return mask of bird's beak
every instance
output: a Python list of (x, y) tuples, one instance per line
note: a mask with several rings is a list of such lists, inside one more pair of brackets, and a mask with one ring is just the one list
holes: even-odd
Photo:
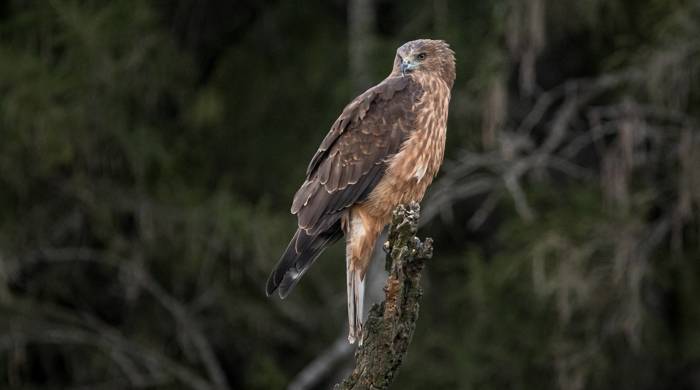
[(409, 72), (415, 68), (416, 66), (414, 63), (408, 60), (405, 60), (401, 63), (400, 68), (401, 74), (405, 76), (406, 73)]

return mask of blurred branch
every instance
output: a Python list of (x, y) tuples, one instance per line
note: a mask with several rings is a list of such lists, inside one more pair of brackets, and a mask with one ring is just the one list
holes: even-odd
[(446, 36), (448, 30), (448, 26), (449, 12), (448, 7), (447, 0), (433, 0), (433, 28), (438, 37), (442, 39)]
[(385, 286), (385, 301), (373, 306), (366, 321), (362, 341), (355, 354), (356, 366), (351, 375), (341, 383), (335, 386), (335, 390), (356, 389), (387, 389), (401, 364), (412, 338), (419, 311), (419, 303), (423, 293), (419, 283), (425, 260), (432, 258), (432, 240), (429, 238), (422, 242), (415, 236), (418, 226), (420, 207), (415, 202), (408, 206), (399, 206), (394, 212), (388, 242), (384, 245), (388, 253), (386, 265), (390, 273)]
[(301, 390), (313, 388), (316, 385), (327, 375), (329, 371), (333, 369), (339, 361), (344, 359), (352, 351), (352, 347), (347, 341), (347, 337), (344, 332), (340, 337), (336, 339), (334, 343), (300, 372), (290, 384), (287, 389), (290, 390)]
[[(539, 93), (530, 110), (512, 131), (498, 130), (500, 150), (482, 153), (465, 153), (455, 162), (446, 162), (443, 177), (433, 185), (422, 222), (426, 223), (438, 215), (450, 222), (453, 205), (464, 199), (483, 195), (483, 203), (476, 209), (469, 222), (470, 228), (475, 229), (482, 225), (504, 194), (510, 195), (519, 216), (526, 221), (535, 221), (536, 213), (530, 205), (523, 187), (528, 176), (533, 173), (543, 176), (547, 172), (554, 170), (576, 179), (590, 179), (594, 177), (593, 172), (574, 163), (575, 153), (588, 143), (602, 136), (600, 126), (595, 126), (582, 137), (572, 137), (570, 131), (576, 120), (592, 100), (611, 89), (641, 81), (643, 73), (634, 69), (606, 74), (594, 78), (571, 79), (547, 91)], [(677, 112), (655, 112), (677, 120), (683, 119)], [(535, 133), (535, 129), (545, 129), (545, 137)]]
[[(197, 390), (211, 390), (216, 389), (194, 371), (157, 351), (133, 342), (122, 335), (116, 330), (92, 318), (85, 321), (65, 311), (53, 308), (44, 311), (44, 306), (34, 305), (28, 301), (16, 300), (15, 304), (8, 308), (19, 312), (13, 317), (13, 323), (0, 338), (0, 350), (9, 348), (18, 343), (23, 344), (30, 343), (68, 345), (85, 345), (93, 347), (101, 351), (115, 362), (129, 380), (132, 387), (145, 387), (169, 377), (175, 378), (185, 387)], [(137, 366), (145, 368), (150, 375), (145, 376), (138, 373)], [(54, 318), (56, 313), (65, 320), (42, 318), (45, 314)]]
[[(230, 388), (223, 370), (210, 343), (199, 325), (186, 306), (171, 295), (153, 278), (143, 266), (125, 261), (119, 262), (104, 260), (104, 253), (88, 248), (78, 247), (76, 248), (45, 248), (38, 251), (33, 256), (29, 255), (26, 264), (38, 263), (89, 262), (109, 267), (114, 267), (130, 276), (129, 280), (148, 291), (163, 308), (172, 315), (178, 325), (180, 340), (189, 340), (193, 343), (199, 358), (211, 381), (211, 385), (205, 381), (188, 374), (182, 367), (172, 371), (178, 372), (175, 376), (185, 382), (190, 383), (192, 388), (226, 390)], [(126, 350), (125, 348), (110, 351), (109, 355), (120, 368), (129, 367), (125, 364), (124, 355), (116, 352)], [(92, 317), (90, 323), (99, 334), (106, 334), (106, 326)], [(133, 370), (128, 369), (124, 371), (132, 382), (140, 383), (138, 376), (133, 376)], [(167, 359), (164, 355), (161, 359), (152, 353), (153, 360)], [(82, 344), (91, 344), (83, 340)], [(98, 346), (100, 343), (91, 343)], [(73, 331), (72, 335), (78, 334)]]
[(163, 289), (141, 266), (134, 269), (138, 274), (137, 278), (146, 290), (150, 292), (162, 306), (166, 308), (180, 325), (182, 330), (185, 334), (194, 344), (198, 352), (200, 359), (213, 383), (215, 389), (223, 390), (230, 389), (222, 368), (208, 340), (201, 329), (200, 325), (189, 314), (187, 308)]

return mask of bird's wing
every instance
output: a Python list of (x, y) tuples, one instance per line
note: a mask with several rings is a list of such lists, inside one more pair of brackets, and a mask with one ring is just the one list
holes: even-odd
[(290, 211), (298, 216), (299, 228), (312, 235), (322, 232), (334, 225), (343, 210), (365, 199), (383, 176), (389, 158), (399, 152), (401, 145), (414, 130), (416, 124), (414, 108), (423, 93), (422, 87), (410, 77), (391, 77), (359, 96), (350, 103), (335, 122), (308, 166), (306, 180), (296, 194)]
[(389, 78), (356, 98), (347, 106), (333, 125), (309, 164), (306, 180), (295, 195), (291, 210), (298, 218), (298, 229), (267, 281), (266, 291), (269, 296), (278, 289), (281, 297), (286, 297), (306, 271), (325, 248), (342, 237), (340, 219), (343, 210), (365, 199), (383, 176), (387, 161), (400, 150), (402, 144), (415, 128), (414, 106), (424, 92), (410, 77)]

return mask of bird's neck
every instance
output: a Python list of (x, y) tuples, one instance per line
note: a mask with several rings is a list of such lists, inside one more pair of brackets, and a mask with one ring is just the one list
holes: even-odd
[(435, 91), (445, 89), (449, 92), (451, 88), (451, 84), (442, 77), (439, 73), (427, 72), (418, 72), (411, 75), (415, 82), (419, 84), (426, 91)]

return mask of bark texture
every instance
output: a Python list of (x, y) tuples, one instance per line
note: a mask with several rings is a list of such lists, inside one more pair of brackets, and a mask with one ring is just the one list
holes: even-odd
[(399, 206), (394, 212), (388, 240), (383, 247), (387, 253), (386, 265), (389, 276), (384, 288), (386, 300), (373, 306), (365, 323), (362, 342), (355, 353), (356, 365), (349, 377), (335, 386), (335, 390), (387, 389), (393, 380), (411, 342), (419, 311), (419, 305), (422, 295), (420, 283), (421, 273), (426, 260), (432, 258), (432, 239), (427, 238), (422, 242), (416, 235), (420, 213), (419, 204), (413, 203), (407, 206)]

